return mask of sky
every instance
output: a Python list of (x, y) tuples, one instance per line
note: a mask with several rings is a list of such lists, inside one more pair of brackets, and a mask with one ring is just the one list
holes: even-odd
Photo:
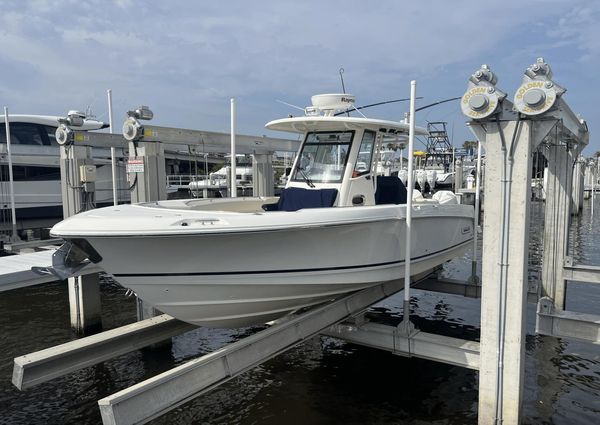
[[(498, 77), (498, 87), (512, 98), (522, 79), (524, 70), (542, 56), (551, 65), (555, 81), (568, 90), (564, 97), (573, 110), (587, 120), (590, 131), (590, 144), (583, 154), (590, 156), (600, 148), (600, 140), (594, 137), (594, 129), (600, 126), (596, 96), (600, 97), (600, 1), (590, 0), (544, 0), (487, 2), (456, 0), (354, 1), (292, 1), (276, 0), (260, 1), (52, 0), (0, 0), (0, 106), (7, 106), (12, 113), (63, 115), (69, 110), (90, 108), (97, 117), (108, 122), (106, 89), (112, 89), (115, 124), (119, 129), (128, 109), (147, 104), (154, 111), (156, 125), (228, 132), (230, 123), (230, 98), (236, 97), (239, 134), (282, 136), (265, 129), (265, 122), (300, 112), (276, 101), (307, 107), (313, 94), (341, 92), (339, 69), (343, 68), (346, 91), (356, 96), (357, 106), (409, 96), (411, 79), (417, 81), (418, 106), (464, 94), (469, 76), (485, 62)], [(457, 101), (427, 109), (417, 114), (417, 124), (425, 127), (428, 121), (447, 121), (452, 141), (456, 146), (473, 139)], [(409, 107), (407, 102), (365, 109), (367, 117), (400, 120)]]

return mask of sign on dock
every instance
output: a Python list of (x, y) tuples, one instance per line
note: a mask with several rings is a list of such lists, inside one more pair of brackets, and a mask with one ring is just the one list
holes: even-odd
[(129, 173), (143, 173), (144, 171), (144, 163), (143, 159), (131, 158), (129, 158), (126, 167), (126, 172)]

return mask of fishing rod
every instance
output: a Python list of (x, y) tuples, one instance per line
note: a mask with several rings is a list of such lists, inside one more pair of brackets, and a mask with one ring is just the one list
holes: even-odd
[[(358, 107), (354, 107), (345, 111), (339, 112), (334, 114), (334, 116), (338, 116), (352, 111), (357, 110), (365, 109), (371, 107), (387, 104), (399, 102), (406, 101), (410, 100), (410, 98), (405, 98), (401, 99), (398, 99), (381, 102), (365, 105)], [(418, 97), (415, 99), (421, 99), (424, 97)]]
[(415, 109), (415, 112), (417, 112), (428, 108), (434, 106), (444, 103), (452, 101), (461, 99), (463, 97), (453, 97), (455, 98), (451, 98), (435, 102)]

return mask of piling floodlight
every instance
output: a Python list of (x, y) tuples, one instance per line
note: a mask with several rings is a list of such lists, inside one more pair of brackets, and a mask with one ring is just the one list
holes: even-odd
[(127, 115), (136, 119), (141, 120), (152, 120), (153, 118), (153, 113), (149, 108), (148, 106), (139, 106), (137, 109), (130, 111), (127, 112)]
[(480, 69), (470, 76), (467, 90), (461, 99), (461, 109), (464, 115), (472, 119), (481, 119), (486, 118), (500, 110), (499, 106), (502, 100), (506, 99), (506, 94), (497, 88), (495, 86), (498, 80), (496, 76), (490, 69), (488, 65), (483, 64)]
[(536, 62), (526, 69), (521, 86), (518, 89), (515, 95), (514, 104), (517, 110), (521, 113), (530, 116), (540, 115), (546, 112), (554, 106), (557, 100), (566, 90), (552, 81), (552, 72), (550, 66), (545, 62), (543, 58), (538, 58)]
[(55, 133), (56, 140), (58, 144), (62, 146), (66, 146), (70, 145), (73, 141), (73, 132), (65, 123), (61, 123), (61, 124), (57, 129)]

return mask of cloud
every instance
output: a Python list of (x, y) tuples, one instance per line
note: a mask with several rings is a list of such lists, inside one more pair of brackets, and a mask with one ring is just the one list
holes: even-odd
[(563, 17), (559, 19), (557, 27), (548, 31), (549, 35), (558, 40), (557, 47), (569, 47), (581, 51), (583, 54), (579, 60), (584, 63), (591, 62), (596, 63), (600, 62), (598, 58), (598, 53), (600, 53), (600, 29), (597, 24), (600, 18), (600, 7), (587, 5), (583, 7), (575, 7)]
[[(228, 127), (228, 97), (240, 97), (240, 129), (261, 134), (263, 121), (288, 112), (273, 100), (277, 98), (304, 105), (313, 93), (340, 90), (338, 70), (344, 66), (346, 85), (362, 103), (401, 96), (408, 92), (408, 80), (415, 78), (420, 81), (419, 89), (430, 101), (463, 93), (468, 75), (483, 63), (490, 63), (510, 89), (517, 84), (522, 71), (540, 52), (560, 58), (577, 48), (582, 63), (595, 60), (600, 39), (596, 25), (598, 9), (591, 1), (536, 0), (526, 14), (520, 1), (507, 0), (498, 5), (481, 3), (475, 7), (471, 1), (438, 2), (433, 0), (396, 2), (333, 1), (329, 2), (231, 1), (226, 3), (174, 1), (170, 2), (86, 1), (9, 2), (0, 17), (0, 64), (5, 63), (3, 79), (19, 90), (5, 90), (6, 101), (24, 113), (35, 105), (48, 114), (85, 106), (91, 101), (97, 110), (104, 110), (104, 92), (112, 87), (116, 101), (129, 102), (123, 109), (142, 103), (150, 104), (163, 124), (222, 130)], [(398, 118), (400, 105), (381, 112)], [(440, 110), (440, 116), (457, 116), (454, 108)]]

